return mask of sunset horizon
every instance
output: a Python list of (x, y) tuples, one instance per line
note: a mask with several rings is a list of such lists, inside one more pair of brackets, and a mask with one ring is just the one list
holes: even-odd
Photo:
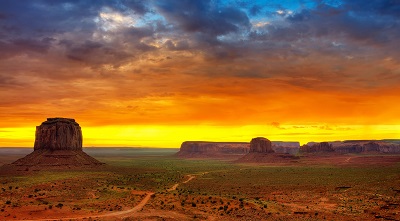
[(63, 117), (76, 119), (82, 129), (85, 147), (142, 147), (179, 148), (183, 141), (247, 142), (256, 137), (265, 137), (273, 141), (297, 141), (301, 143), (329, 141), (400, 139), (400, 85), (400, 68), (398, 44), (400, 37), (399, 8), (394, 1), (361, 1), (357, 0), (323, 1), (240, 1), (232, 0), (210, 1), (163, 0), (145, 1), (44, 1), (1, 1), (0, 9), (0, 147), (33, 147), (36, 127), (48, 118)]

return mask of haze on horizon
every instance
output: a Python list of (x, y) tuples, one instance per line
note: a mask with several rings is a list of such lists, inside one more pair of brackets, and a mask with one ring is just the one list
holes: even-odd
[(85, 146), (131, 146), (176, 147), (186, 140), (231, 141), (249, 141), (252, 137), (265, 136), (272, 140), (297, 141), (302, 142), (331, 140), (399, 138), (400, 124), (400, 62), (399, 40), (400, 36), (400, 3), (396, 0), (309, 0), (289, 1), (201, 0), (152, 0), (148, 1), (122, 0), (99, 1), (53, 0), (21, 1), (5, 0), (0, 3), (0, 146), (14, 147), (33, 147), (35, 127), (49, 117), (62, 117), (75, 118), (82, 128)]

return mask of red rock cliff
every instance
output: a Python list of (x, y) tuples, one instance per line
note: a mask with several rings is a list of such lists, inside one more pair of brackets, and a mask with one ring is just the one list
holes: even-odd
[(253, 138), (250, 143), (250, 153), (254, 152), (257, 153), (273, 153), (276, 152), (272, 149), (272, 145), (271, 141), (265, 138), (261, 137), (256, 137), (258, 138)]
[(36, 135), (34, 147), (34, 150), (82, 150), (82, 135), (81, 128), (77, 122), (73, 119), (65, 118), (47, 118), (47, 121), (43, 122), (41, 125), (36, 127)]

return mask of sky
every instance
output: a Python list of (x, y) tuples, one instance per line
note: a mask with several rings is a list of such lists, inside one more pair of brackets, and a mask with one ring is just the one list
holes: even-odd
[(184, 140), (230, 141), (250, 141), (252, 137), (261, 136), (274, 140), (309, 142), (334, 140), (400, 138), (400, 43), (400, 0), (251, 0), (144, 0), (43, 0), (27, 1), (1, 0), (0, 5), (0, 147), (33, 147), (35, 128), (49, 117), (73, 117), (82, 126), (85, 147), (125, 146), (130, 147), (179, 147)]

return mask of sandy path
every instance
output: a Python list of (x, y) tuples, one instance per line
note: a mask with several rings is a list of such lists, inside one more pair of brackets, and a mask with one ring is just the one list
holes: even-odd
[[(168, 192), (176, 190), (180, 183), (177, 183), (175, 184), (170, 188), (167, 190)], [(183, 183), (187, 183), (196, 177), (197, 176), (192, 175), (188, 175), (188, 179), (182, 182)]]
[[(55, 218), (38, 219), (32, 220), (26, 220), (28, 219), (22, 220), (18, 220), (21, 221), (48, 221), (69, 220), (79, 220), (91, 218), (95, 218), (112, 217), (117, 218), (115, 217), (122, 218), (127, 217), (141, 210), (148, 202), (151, 198), (152, 195), (154, 195), (154, 192), (147, 192), (146, 195), (139, 204), (128, 210), (112, 212), (104, 214), (94, 215), (90, 215), (75, 217)], [(167, 190), (168, 192), (176, 190), (176, 188), (181, 184), (179, 183), (175, 183), (171, 188)], [(183, 183), (187, 183), (194, 179), (196, 176), (192, 175), (188, 175), (188, 179), (182, 182)]]

